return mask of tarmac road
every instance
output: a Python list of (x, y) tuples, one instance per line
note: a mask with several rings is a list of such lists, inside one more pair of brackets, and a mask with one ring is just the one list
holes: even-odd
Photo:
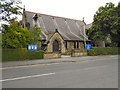
[[(3, 68), (0, 68), (1, 69), (2, 69), (2, 74), (3, 78), (0, 82), (2, 82), (2, 87), (5, 88), (118, 88), (118, 56), (116, 55), (112, 55), (114, 56), (97, 56), (81, 57), (69, 58), (53, 59), (49, 59), (53, 62), (52, 63), (45, 61), (45, 63), (42, 62), (44, 61), (39, 61), (39, 63), (39, 64), (33, 62), (38, 62), (38, 61), (33, 61), (31, 64), (29, 63), (21, 66), (21, 65), (14, 64), (18, 62), (13, 62), (13, 66), (11, 62), (10, 63), (3, 63)], [(70, 61), (65, 61), (65, 60), (69, 60)], [(65, 62), (60, 62), (60, 61), (64, 61)], [(22, 64), (24, 63), (23, 61)]]

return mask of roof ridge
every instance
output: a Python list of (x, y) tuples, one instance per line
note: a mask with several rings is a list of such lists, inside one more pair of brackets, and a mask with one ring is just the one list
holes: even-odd
[[(29, 11), (24, 11), (26, 12), (38, 14), (49, 16), (60, 18), (72, 20), (79, 21), (81, 21), (81, 20), (74, 19), (63, 17), (51, 15), (40, 13), (33, 12)], [(82, 21), (82, 22), (83, 22), (84, 21)]]

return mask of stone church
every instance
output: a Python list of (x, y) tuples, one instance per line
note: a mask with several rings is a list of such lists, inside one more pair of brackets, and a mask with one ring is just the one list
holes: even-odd
[(73, 50), (81, 50), (85, 48), (85, 44), (90, 42), (90, 40), (88, 40), (88, 36), (85, 33), (85, 31), (86, 25), (84, 21), (73, 19), (61, 17), (49, 15), (33, 12), (27, 11), (26, 11), (24, 9), (23, 13), (23, 17), (22, 22), (23, 27), (27, 27), (30, 30), (32, 30), (35, 24), (36, 24), (40, 27), (43, 34), (41, 43), (42, 47), (44, 47), (46, 53), (61, 52), (61, 54), (65, 54), (72, 51)]

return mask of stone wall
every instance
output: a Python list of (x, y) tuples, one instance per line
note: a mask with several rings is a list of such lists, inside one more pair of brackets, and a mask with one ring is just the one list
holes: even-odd
[(74, 49), (83, 50), (84, 48), (84, 42), (79, 42), (78, 45), (79, 43), (79, 48), (77, 48), (77, 40), (76, 43), (76, 48), (74, 48), (74, 42), (72, 41), (67, 41), (67, 48), (68, 52), (72, 52), (70, 51)]
[(79, 56), (87, 56), (87, 51), (74, 50), (72, 50), (71, 55), (72, 56), (74, 57)]
[(87, 56), (87, 52), (76, 52), (75, 54), (74, 52), (72, 56), (74, 57), (81, 56)]
[(50, 53), (44, 53), (44, 59), (53, 58), (60, 58), (61, 57), (61, 53), (57, 52), (50, 52), (52, 53), (48, 52)]
[(68, 52), (71, 52), (72, 49), (74, 49), (74, 42), (68, 41), (67, 42), (67, 48)]

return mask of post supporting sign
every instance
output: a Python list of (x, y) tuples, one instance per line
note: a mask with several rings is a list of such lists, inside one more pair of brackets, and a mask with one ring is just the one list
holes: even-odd
[(28, 44), (28, 51), (38, 51), (38, 45), (36, 44)]
[(86, 49), (91, 49), (91, 44), (86, 44), (85, 50)]

